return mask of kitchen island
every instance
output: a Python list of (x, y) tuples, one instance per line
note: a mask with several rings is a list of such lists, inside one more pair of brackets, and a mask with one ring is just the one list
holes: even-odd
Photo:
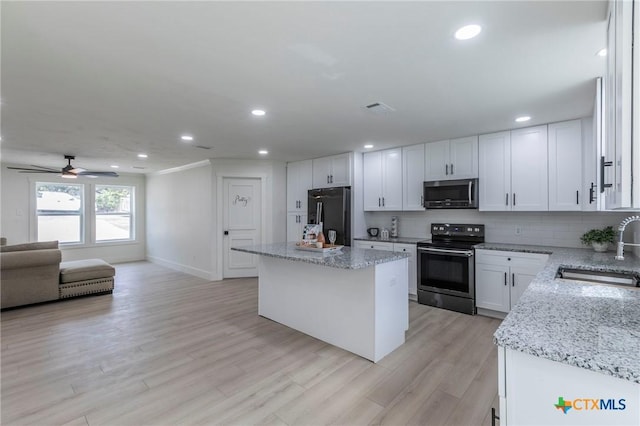
[(405, 332), (408, 328), (408, 253), (368, 250), (345, 247), (335, 253), (325, 254), (298, 250), (294, 243), (277, 243), (254, 246), (233, 248), (233, 250), (260, 255), (259, 266), (259, 293), (258, 314), (375, 362), (381, 359), (405, 342)]
[(625, 288), (592, 284), (555, 277), (559, 267), (567, 267), (591, 271), (640, 273), (640, 259), (629, 254), (623, 262), (614, 260), (614, 253), (596, 253), (591, 250), (553, 247), (543, 247), (487, 243), (476, 247), (486, 250), (513, 251), (550, 254), (549, 259), (544, 269), (535, 278), (495, 333), (495, 342), (498, 346), (499, 368), (500, 425), (640, 425), (640, 288)]

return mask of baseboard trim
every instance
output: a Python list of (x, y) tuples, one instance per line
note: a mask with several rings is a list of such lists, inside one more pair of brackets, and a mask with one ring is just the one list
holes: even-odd
[(150, 262), (156, 264), (191, 275), (208, 280), (214, 280), (213, 275), (211, 271), (204, 270), (164, 259), (153, 256), (147, 256), (146, 259)]

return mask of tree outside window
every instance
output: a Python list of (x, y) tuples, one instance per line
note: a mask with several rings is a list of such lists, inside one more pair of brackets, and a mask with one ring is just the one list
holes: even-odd
[(95, 236), (97, 242), (103, 241), (122, 240), (133, 239), (132, 214), (132, 207), (134, 188), (129, 186), (116, 186), (96, 185), (95, 190), (95, 211), (96, 217)]

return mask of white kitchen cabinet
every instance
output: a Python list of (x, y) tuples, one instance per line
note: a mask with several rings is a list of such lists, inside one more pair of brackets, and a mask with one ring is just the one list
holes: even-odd
[(582, 123), (579, 119), (564, 122), (549, 124), (548, 129), (549, 186), (549, 211), (581, 211), (584, 200), (589, 194), (583, 192), (582, 145)]
[(427, 143), (425, 145), (425, 181), (478, 178), (478, 136), (470, 136), (456, 139)]
[(416, 296), (417, 294), (417, 248), (416, 244), (393, 243), (393, 252), (402, 252), (411, 254), (408, 259), (409, 271), (408, 275), (409, 279), (409, 294)]
[(321, 188), (347, 186), (351, 186), (352, 162), (352, 157), (350, 152), (333, 156), (314, 159), (312, 163), (313, 188)]
[(423, 195), (423, 188), (425, 165), (425, 144), (420, 144), (402, 148), (402, 175), (403, 179), (402, 184), (402, 210), (407, 211), (420, 211), (424, 210)]
[(549, 257), (545, 254), (476, 249), (476, 307), (496, 312), (507, 313), (515, 306), (521, 296), (535, 277), (544, 267)]
[(548, 211), (548, 164), (547, 125), (539, 126), (480, 136), (479, 143), (479, 179), (480, 189), (479, 193), (480, 203), (479, 209), (483, 211)]
[(365, 153), (363, 157), (363, 178), (364, 210), (369, 211), (390, 210), (397, 211), (402, 210), (402, 151), (400, 147), (395, 149)]
[(287, 212), (300, 212), (307, 213), (308, 195), (308, 190), (312, 189), (312, 160), (292, 162), (287, 164)]
[(291, 242), (294, 241), (298, 241), (302, 240), (304, 226), (307, 224), (307, 214), (299, 212), (287, 212), (287, 241)]
[(371, 249), (389, 251), (409, 253), (408, 264), (409, 272), (408, 270), (409, 284), (409, 294), (416, 296), (417, 294), (417, 249), (415, 244), (396, 243), (388, 242), (372, 241), (356, 240), (354, 243), (355, 248), (364, 249)]

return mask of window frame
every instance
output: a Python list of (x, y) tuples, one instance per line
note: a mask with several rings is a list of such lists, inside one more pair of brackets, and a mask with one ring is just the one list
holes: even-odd
[[(135, 209), (136, 201), (136, 189), (135, 185), (118, 184), (114, 185), (100, 183), (90, 184), (93, 188), (91, 192), (92, 194), (92, 240), (97, 245), (130, 242), (136, 241), (136, 230), (135, 223), (136, 213)], [(97, 240), (97, 218), (99, 214), (97, 212), (96, 195), (99, 187), (116, 188), (126, 188), (130, 190), (130, 195), (129, 222), (130, 226), (129, 233), (129, 237), (127, 238), (104, 240)]]
[[(32, 188), (34, 204), (33, 212), (35, 217), (35, 222), (34, 231), (35, 237), (32, 241), (38, 241), (39, 217), (37, 205), (38, 204), (37, 199), (38, 186), (43, 185), (58, 185), (79, 186), (81, 193), (81, 203), (78, 215), (80, 221), (79, 226), (79, 241), (61, 242), (58, 244), (65, 246), (80, 246), (85, 245), (87, 241), (86, 222), (86, 184), (81, 182), (70, 182), (48, 181), (36, 180)], [(75, 214), (71, 215), (68, 216), (76, 216)]]

